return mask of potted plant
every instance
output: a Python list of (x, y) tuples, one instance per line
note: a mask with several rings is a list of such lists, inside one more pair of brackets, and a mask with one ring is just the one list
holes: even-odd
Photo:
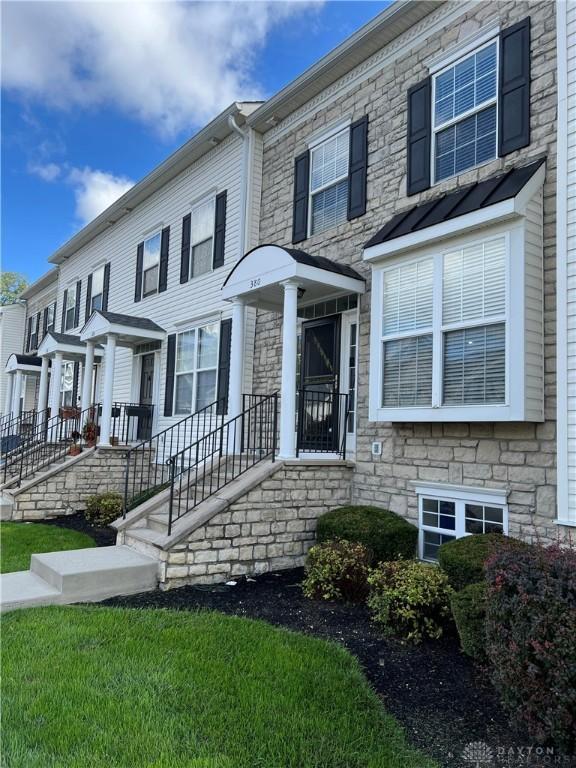
[(81, 436), (80, 432), (74, 430), (71, 434), (71, 438), (73, 441), (73, 443), (69, 450), (69, 456), (76, 456), (78, 455), (83, 451), (78, 441), (80, 440)]
[(96, 443), (98, 430), (97, 426), (94, 421), (90, 420), (84, 424), (82, 431), (82, 436), (88, 447), (94, 447)]

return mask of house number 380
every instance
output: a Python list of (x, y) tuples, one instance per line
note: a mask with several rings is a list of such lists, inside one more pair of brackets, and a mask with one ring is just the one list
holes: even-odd
[(261, 278), (255, 278), (250, 281), (250, 288), (254, 288), (260, 286), (261, 282)]

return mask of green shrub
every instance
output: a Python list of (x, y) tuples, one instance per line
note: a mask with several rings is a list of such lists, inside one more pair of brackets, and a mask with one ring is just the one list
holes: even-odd
[(346, 540), (361, 543), (370, 551), (373, 563), (402, 559), (414, 559), (418, 535), (417, 528), (401, 517), (390, 511), (376, 507), (362, 506), (348, 506), (335, 509), (321, 516), (317, 524), (317, 540), (321, 542), (331, 540)]
[(479, 661), (485, 660), (485, 648), (486, 644), (485, 633), (486, 605), (486, 586), (484, 582), (470, 584), (459, 591), (452, 594), (450, 601), (452, 613), (459, 637), (462, 650), (468, 655)]
[(370, 555), (367, 549), (361, 544), (345, 541), (329, 541), (315, 546), (310, 549), (306, 566), (306, 576), (303, 583), (303, 590), (305, 595), (312, 598), (330, 600), (344, 600), (350, 602), (361, 602), (366, 598), (368, 591), (368, 577), (370, 561)]
[(444, 626), (451, 616), (449, 602), (452, 591), (445, 574), (435, 565), (412, 561), (395, 561), (380, 564), (369, 576), (370, 593), (368, 603), (374, 621), (380, 624), (386, 634), (394, 634), (415, 642), (419, 642), (426, 637), (437, 639), (442, 635)]
[(438, 561), (440, 566), (447, 574), (450, 584), (456, 591), (470, 585), (484, 580), (484, 564), (489, 557), (499, 551), (510, 549), (526, 548), (528, 545), (516, 539), (510, 538), (498, 533), (489, 533), (487, 534), (475, 534), (451, 541), (441, 545), (438, 550)]
[(113, 491), (89, 496), (86, 501), (85, 518), (94, 525), (107, 526), (122, 514), (123, 506), (123, 496)]
[(552, 742), (572, 755), (576, 749), (576, 550), (568, 548), (533, 546), (526, 550), (498, 552), (486, 564), (487, 595), (486, 610), (486, 650), (491, 666), (491, 676), (504, 705), (517, 726), (526, 727), (532, 739), (541, 743)]

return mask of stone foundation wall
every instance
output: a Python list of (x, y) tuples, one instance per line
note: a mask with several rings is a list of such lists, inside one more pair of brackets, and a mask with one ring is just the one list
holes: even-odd
[(187, 539), (168, 551), (161, 572), (161, 587), (168, 588), (194, 583), (208, 584), (222, 582), (233, 577), (302, 566), (308, 549), (314, 543), (317, 518), (330, 509), (350, 503), (353, 466), (347, 462), (308, 464), (285, 462), (279, 470), (196, 530)]
[[(114, 491), (124, 494), (126, 458), (127, 449), (122, 447), (112, 447), (86, 451), (76, 460), (67, 460), (65, 464), (54, 467), (29, 487), (24, 482), (22, 490), (17, 489), (12, 492), (14, 503), (12, 511), (12, 520), (35, 520), (73, 514), (85, 509), (86, 498), (93, 494)], [(147, 468), (147, 462), (143, 462), (143, 466)]]

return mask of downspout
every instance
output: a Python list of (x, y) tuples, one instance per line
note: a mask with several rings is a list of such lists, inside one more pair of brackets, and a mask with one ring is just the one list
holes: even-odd
[(240, 208), (241, 213), (240, 234), (240, 252), (239, 257), (241, 259), (247, 249), (246, 236), (246, 221), (248, 208), (249, 186), (249, 167), (251, 138), (249, 129), (242, 129), (237, 123), (234, 115), (228, 115), (228, 123), (231, 129), (239, 135), (243, 141), (243, 155)]

